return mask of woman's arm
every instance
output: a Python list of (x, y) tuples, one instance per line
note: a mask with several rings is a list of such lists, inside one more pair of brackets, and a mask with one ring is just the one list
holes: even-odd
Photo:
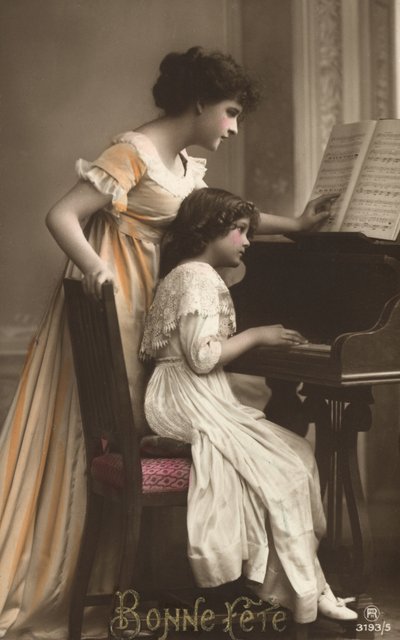
[(296, 331), (284, 328), (281, 324), (276, 325), (255, 327), (248, 329), (222, 342), (221, 343), (221, 352), (219, 364), (225, 365), (246, 352), (251, 349), (260, 346), (266, 346), (289, 347), (307, 342), (307, 340)]
[(257, 234), (274, 234), (305, 231), (310, 230), (316, 227), (330, 216), (331, 204), (337, 199), (338, 195), (330, 196), (323, 195), (310, 201), (306, 206), (304, 211), (300, 217), (287, 217), (263, 213), (260, 214), (260, 221), (257, 230)]
[(53, 236), (61, 248), (83, 273), (83, 280), (85, 291), (100, 298), (102, 284), (106, 281), (113, 281), (114, 275), (109, 265), (100, 258), (85, 238), (82, 227), (83, 222), (94, 213), (108, 204), (111, 200), (111, 195), (105, 195), (96, 190), (89, 182), (80, 181), (51, 208), (46, 218), (46, 223)]

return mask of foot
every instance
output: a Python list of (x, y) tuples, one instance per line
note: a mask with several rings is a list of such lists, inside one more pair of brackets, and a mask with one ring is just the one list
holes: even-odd
[(318, 600), (318, 612), (328, 618), (340, 621), (350, 621), (355, 620), (359, 617), (356, 612), (346, 606), (346, 604), (355, 600), (355, 598), (337, 598), (327, 583), (324, 589)]

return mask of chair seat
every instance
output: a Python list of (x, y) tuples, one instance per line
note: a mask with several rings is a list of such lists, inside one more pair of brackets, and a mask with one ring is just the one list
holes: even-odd
[(140, 443), (140, 451), (142, 456), (153, 458), (170, 458), (168, 457), (177, 458), (182, 457), (191, 458), (191, 445), (188, 443), (167, 437), (151, 434), (153, 435), (147, 435), (142, 437)]
[[(156, 494), (176, 492), (187, 492), (189, 485), (189, 480), (191, 465), (191, 460), (187, 458), (142, 458), (141, 462), (142, 472), (142, 494)], [(108, 485), (114, 489), (123, 490), (123, 463), (121, 454), (117, 453), (107, 453), (93, 459), (91, 469), (92, 476), (94, 480), (102, 484)]]

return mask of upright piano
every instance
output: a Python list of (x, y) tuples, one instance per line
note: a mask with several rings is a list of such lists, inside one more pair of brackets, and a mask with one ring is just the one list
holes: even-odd
[[(272, 393), (266, 408), (266, 416), (304, 436), (310, 423), (316, 425), (316, 456), (321, 478), (321, 488), (327, 498), (328, 546), (337, 553), (346, 584), (360, 593), (364, 590), (370, 572), (372, 551), (368, 514), (362, 490), (357, 453), (357, 437), (359, 432), (369, 430), (371, 423), (372, 385), (400, 381), (400, 245), (392, 242), (378, 241), (359, 234), (331, 233), (310, 233), (275, 239), (256, 239), (245, 254), (246, 276), (230, 289), (237, 312), (238, 331), (252, 326), (278, 324), (298, 330), (309, 342), (305, 345), (284, 349), (265, 347), (256, 348), (237, 359), (230, 366), (231, 371), (264, 376)], [(351, 532), (351, 546), (343, 547), (343, 498), (346, 503)]]

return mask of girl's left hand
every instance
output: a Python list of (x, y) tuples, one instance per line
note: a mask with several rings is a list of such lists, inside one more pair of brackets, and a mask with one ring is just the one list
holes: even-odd
[(305, 208), (305, 209), (301, 216), (297, 218), (299, 231), (309, 231), (323, 222), (331, 216), (331, 207), (340, 195), (338, 194), (328, 196), (324, 195), (320, 196), (310, 201)]

